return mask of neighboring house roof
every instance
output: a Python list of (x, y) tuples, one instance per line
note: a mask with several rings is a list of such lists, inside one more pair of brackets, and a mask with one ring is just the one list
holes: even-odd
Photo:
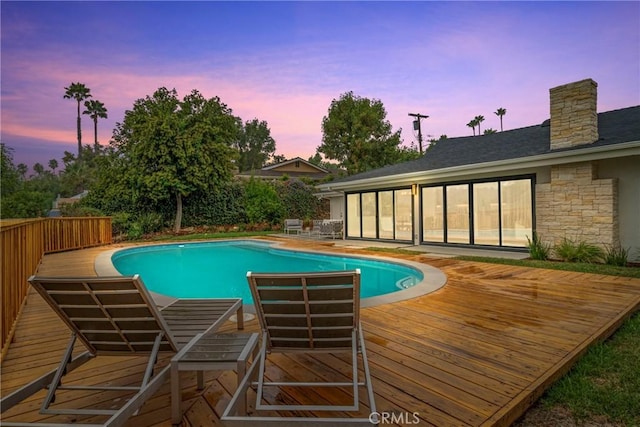
[(67, 198), (62, 198), (59, 194), (54, 202), (54, 208), (59, 208), (61, 205), (66, 204), (72, 204), (77, 202), (86, 196), (89, 192), (88, 190), (84, 190), (83, 192), (72, 196)]
[(314, 169), (325, 174), (329, 172), (325, 169), (312, 163), (305, 160), (299, 157), (297, 157), (292, 159), (264, 167), (260, 170), (265, 171), (270, 170), (279, 169), (292, 164), (295, 164), (295, 162), (301, 162), (309, 167)]
[(363, 181), (376, 181), (386, 177), (390, 178), (407, 174), (488, 163), (529, 158), (563, 152), (579, 152), (597, 147), (602, 147), (629, 142), (640, 142), (640, 105), (598, 114), (598, 127), (599, 139), (593, 143), (557, 150), (550, 150), (550, 133), (549, 120), (538, 125), (485, 135), (453, 138), (439, 141), (436, 145), (428, 149), (422, 157), (416, 160), (392, 165), (343, 178), (320, 186), (327, 188), (347, 187), (351, 183)]
[(242, 173), (237, 176), (248, 177), (253, 176), (259, 178), (278, 178), (286, 175), (293, 178), (300, 177), (307, 177), (317, 179), (322, 179), (330, 173), (325, 169), (298, 157), (272, 165), (266, 166), (259, 170), (254, 170)]

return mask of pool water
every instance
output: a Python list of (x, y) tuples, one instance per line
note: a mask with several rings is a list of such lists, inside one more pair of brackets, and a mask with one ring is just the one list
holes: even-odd
[(117, 271), (124, 275), (139, 274), (149, 290), (161, 294), (178, 298), (225, 298), (242, 297), (244, 303), (253, 303), (246, 277), (248, 271), (267, 273), (284, 272), (300, 272), (361, 269), (361, 298), (383, 295), (412, 287), (423, 280), (423, 273), (413, 268), (398, 264), (355, 257), (346, 257), (288, 250), (273, 248), (270, 243), (251, 241), (224, 241), (151, 246), (121, 250), (113, 254), (111, 260)]

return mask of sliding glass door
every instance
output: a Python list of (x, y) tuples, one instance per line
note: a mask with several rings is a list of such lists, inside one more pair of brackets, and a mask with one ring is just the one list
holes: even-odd
[(532, 237), (533, 227), (533, 178), (511, 179), (426, 186), (421, 188), (421, 198), (422, 242), (427, 243), (450, 243), (497, 246), (526, 247), (528, 237)]
[(413, 232), (413, 197), (410, 187), (409, 188), (395, 189), (346, 194), (347, 226), (347, 238), (353, 238), (412, 241)]

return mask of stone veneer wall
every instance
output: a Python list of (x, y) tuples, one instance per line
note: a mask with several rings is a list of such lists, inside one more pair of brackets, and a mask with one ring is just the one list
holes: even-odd
[(550, 149), (566, 148), (578, 145), (587, 144), (597, 141), (599, 137), (598, 132), (597, 101), (597, 83), (590, 78), (580, 81), (560, 86), (550, 89)]
[(536, 184), (536, 231), (543, 241), (553, 244), (559, 243), (565, 237), (576, 242), (582, 241), (602, 247), (619, 244), (618, 201), (618, 186), (617, 179), (598, 179), (597, 166), (594, 162), (582, 162), (551, 167), (551, 178), (550, 183)]

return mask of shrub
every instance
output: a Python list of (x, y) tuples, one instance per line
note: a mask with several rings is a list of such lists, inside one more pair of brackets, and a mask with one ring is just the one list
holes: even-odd
[(141, 224), (137, 222), (132, 222), (134, 223), (131, 223), (129, 228), (127, 232), (127, 239), (130, 240), (135, 240), (140, 239), (143, 235), (143, 229)]
[(251, 178), (246, 187), (246, 193), (245, 206), (247, 218), (251, 223), (267, 222), (273, 224), (278, 223), (283, 220), (284, 212), (284, 206), (279, 197), (277, 192), (273, 186), (263, 181)]
[(241, 182), (232, 182), (223, 184), (211, 191), (194, 193), (185, 199), (183, 207), (183, 226), (218, 226), (245, 223), (247, 221), (245, 209), (245, 183)]
[(554, 247), (554, 252), (558, 258), (568, 262), (575, 262), (592, 263), (600, 261), (603, 257), (604, 253), (602, 249), (594, 245), (589, 244), (583, 241), (576, 243), (565, 237), (562, 242), (558, 244)]
[(276, 189), (284, 206), (286, 218), (298, 218), (302, 219), (307, 218), (321, 218), (317, 215), (319, 209), (320, 201), (314, 194), (314, 188), (305, 184), (299, 180), (290, 180), (284, 183), (280, 183), (276, 185)]
[(538, 233), (533, 232), (533, 240), (530, 240), (527, 235), (527, 245), (531, 259), (538, 260), (547, 260), (549, 257), (551, 249), (551, 245), (543, 243)]
[(143, 234), (153, 233), (154, 232), (159, 231), (163, 228), (164, 224), (163, 218), (162, 214), (154, 212), (149, 212), (138, 215), (137, 223), (139, 224)]
[(131, 225), (131, 215), (126, 212), (119, 212), (112, 215), (112, 230), (113, 234), (120, 235), (127, 234), (128, 231)]
[(66, 217), (90, 217), (103, 216), (104, 214), (98, 209), (93, 207), (87, 206), (82, 205), (78, 203), (73, 204), (63, 204), (60, 208), (62, 215)]
[(618, 266), (627, 266), (630, 250), (629, 248), (622, 248), (620, 244), (616, 246), (607, 246), (603, 258), (604, 262), (609, 265)]

